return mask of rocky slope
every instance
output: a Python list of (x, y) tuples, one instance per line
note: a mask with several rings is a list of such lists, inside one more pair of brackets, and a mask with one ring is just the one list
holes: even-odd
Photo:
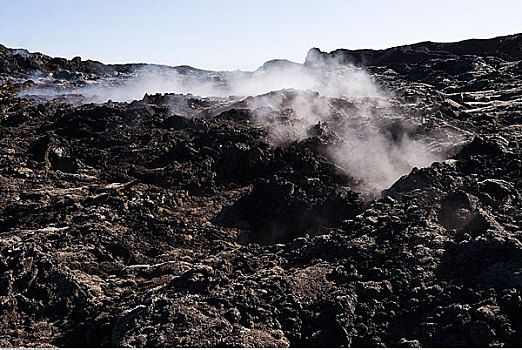
[[(0, 47), (0, 346), (276, 346), (522, 346), (522, 78), (521, 35), (447, 44), (423, 43), (379, 51), (309, 51), (304, 67), (334, 60), (342, 65), (363, 65), (385, 92), (386, 110), (379, 112), (379, 98), (352, 99), (324, 97), (308, 90), (304, 100), (330, 105), (328, 112), (302, 135), (284, 143), (273, 136), (285, 124), (298, 125), (294, 118), (303, 93), (290, 89), (244, 98), (202, 98), (184, 94), (147, 95), (139, 101), (84, 104), (81, 96), (63, 96), (20, 98), (20, 93), (35, 85), (34, 74), (47, 74), (46, 86), (79, 86), (89, 81), (126, 79), (133, 65), (109, 66), (97, 62), (61, 59)], [(348, 142), (341, 128), (363, 132), (369, 128), (386, 139), (392, 148), (407, 140), (422, 142), (441, 160), (422, 168), (416, 167), (379, 193), (330, 151)], [(256, 102), (277, 95), (285, 108), (269, 109), (270, 123), (260, 123)], [(176, 74), (201, 75), (222, 83), (220, 74), (176, 66)], [(261, 69), (283, 66), (296, 67), (290, 62), (272, 61)]]

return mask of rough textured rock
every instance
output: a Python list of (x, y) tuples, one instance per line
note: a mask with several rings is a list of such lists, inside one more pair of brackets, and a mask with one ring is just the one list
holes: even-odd
[[(371, 200), (357, 192), (358, 180), (346, 173), (324, 152), (325, 146), (339, 141), (333, 121), (312, 127), (304, 138), (286, 145), (274, 143), (268, 130), (258, 125), (245, 100), (223, 101), (187, 95), (148, 95), (138, 101), (80, 105), (60, 96), (51, 100), (20, 98), (17, 93), (35, 84), (27, 79), (34, 70), (52, 74), (59, 84), (71, 84), (129, 72), (129, 66), (107, 66), (96, 62), (62, 59), (0, 47), (0, 346), (196, 346), (284, 346), (363, 347), (522, 346), (522, 126), (521, 35), (448, 44), (423, 43), (379, 51), (310, 51), (306, 65), (333, 58), (365, 65), (379, 84), (389, 91), (395, 114), (412, 116), (412, 126), (382, 122), (380, 131), (396, 141), (408, 133), (431, 140), (434, 129), (458, 130), (469, 136), (465, 145), (450, 145), (448, 159), (424, 168), (416, 168)], [(328, 101), (341, 111), (358, 108), (356, 102), (336, 99)], [(263, 67), (286, 66), (290, 63), (274, 61)], [(295, 91), (276, 92), (291, 100)], [(176, 67), (188, 74), (196, 73), (191, 67)], [(174, 100), (179, 108), (175, 114), (170, 107)]]

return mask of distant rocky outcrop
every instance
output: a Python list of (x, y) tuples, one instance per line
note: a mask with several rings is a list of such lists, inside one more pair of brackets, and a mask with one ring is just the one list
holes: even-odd
[(0, 45), (0, 73), (8, 74), (25, 73), (30, 73), (35, 71), (48, 72), (66, 71), (100, 75), (113, 73), (115, 69), (96, 61), (88, 60), (84, 61), (79, 57), (75, 57), (70, 60), (58, 57), (52, 57), (39, 53), (32, 53), (23, 49), (10, 49)]
[(522, 59), (522, 34), (516, 34), (514, 35), (499, 37), (492, 39), (473, 39), (452, 43), (421, 42), (416, 44), (400, 46), (392, 48), (380, 50), (354, 50), (340, 49), (327, 53), (321, 51), (317, 48), (311, 49), (308, 53), (304, 64), (312, 64), (319, 59), (334, 59), (342, 63), (349, 63), (357, 65), (370, 66), (374, 66), (396, 64), (412, 64), (421, 63), (438, 58), (443, 59), (452, 59), (467, 55), (481, 57), (493, 57), (500, 58), (507, 61), (518, 61)]

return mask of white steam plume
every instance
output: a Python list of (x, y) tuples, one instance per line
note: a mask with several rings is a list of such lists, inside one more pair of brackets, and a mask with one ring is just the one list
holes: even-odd
[[(368, 196), (375, 196), (413, 168), (428, 166), (433, 162), (444, 160), (444, 152), (431, 152), (432, 146), (430, 142), (441, 142), (437, 140), (423, 140), (415, 132), (416, 125), (413, 121), (395, 111), (390, 103), (390, 96), (378, 87), (371, 75), (363, 69), (340, 63), (332, 59), (326, 61), (317, 56), (308, 56), (306, 66), (285, 61), (274, 61), (253, 72), (208, 72), (185, 67), (181, 69), (150, 66), (135, 70), (132, 78), (116, 79), (73, 89), (59, 90), (57, 94), (75, 93), (83, 96), (85, 102), (130, 101), (142, 98), (145, 93), (190, 93), (197, 96), (216, 97), (222, 98), (219, 107), (209, 107), (212, 116), (231, 108), (247, 108), (252, 110), (256, 122), (268, 129), (272, 143), (283, 145), (309, 138), (311, 128), (324, 122), (331, 132), (336, 135), (335, 141), (328, 146), (328, 153), (332, 160), (360, 182), (356, 189)], [(179, 104), (181, 100), (172, 99), (171, 112), (188, 116), (197, 115), (197, 111), (192, 111)], [(36, 93), (34, 89), (24, 94)]]

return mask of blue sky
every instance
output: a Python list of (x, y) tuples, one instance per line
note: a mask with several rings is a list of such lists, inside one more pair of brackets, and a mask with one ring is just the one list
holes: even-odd
[(448, 42), (471, 38), (485, 38), (522, 32), (522, 0), (421, 1), (395, 0), (334, 1), (288, 0), (239, 1), (233, 0), (206, 1), (190, 0), (179, 1), (141, 0), (63, 0), (30, 1), (18, 0), (0, 0), (0, 43), (8, 47), (21, 47), (51, 55), (70, 58), (77, 56), (99, 60), (106, 63), (142, 62), (175, 65), (187, 64), (199, 68), (219, 70), (253, 70), (269, 59), (282, 58), (301, 63), (310, 47), (318, 47), (325, 51), (341, 48), (384, 48), (427, 40)]

